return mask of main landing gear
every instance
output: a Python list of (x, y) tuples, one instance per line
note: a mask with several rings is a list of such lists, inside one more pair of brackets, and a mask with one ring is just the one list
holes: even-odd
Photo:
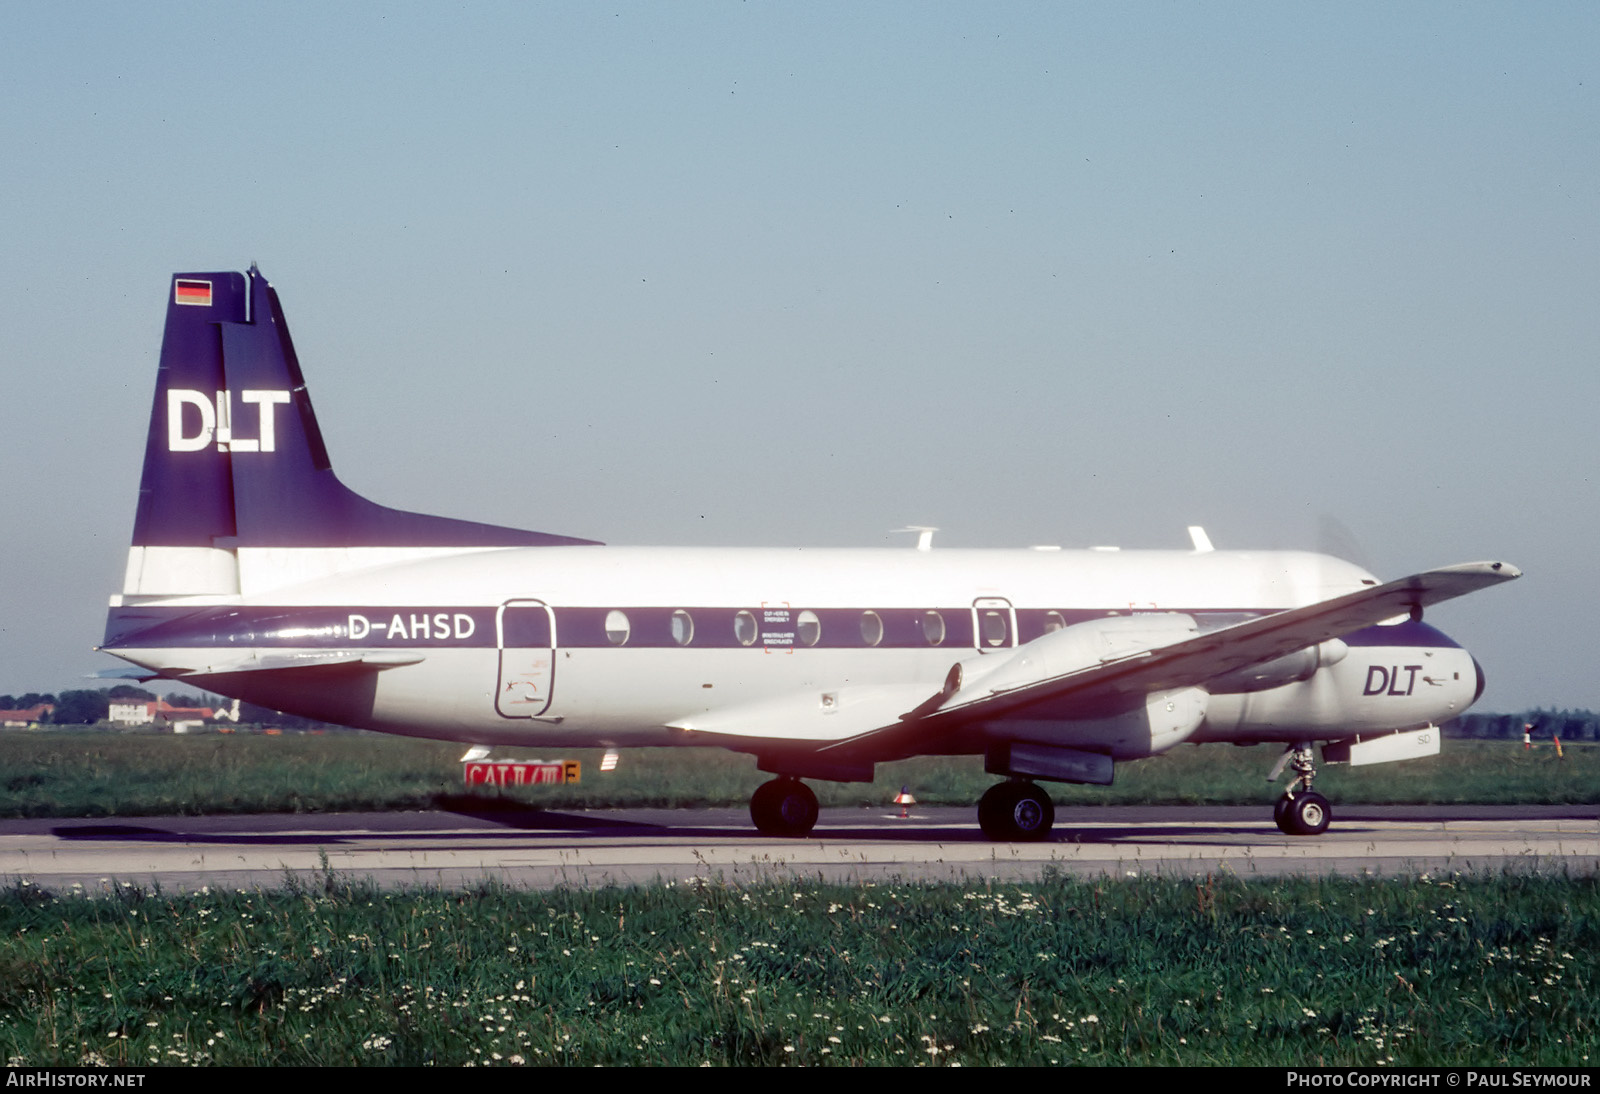
[(980, 828), (988, 839), (1005, 842), (1039, 841), (1048, 837), (1054, 822), (1054, 803), (1045, 791), (1032, 782), (1014, 779), (994, 785), (983, 795), (978, 806)]
[[(978, 807), (979, 824), (985, 836), (994, 841), (1015, 842), (1039, 841), (1048, 838), (1053, 826), (1055, 810), (1052, 800), (1046, 792), (1034, 783), (1017, 778), (993, 786), (983, 795)], [(768, 836), (799, 837), (807, 835), (815, 825), (819, 812), (816, 796), (809, 787), (794, 777), (777, 777), (760, 786), (753, 795), (750, 804), (751, 817), (758, 830)]]
[(816, 797), (809, 787), (797, 779), (789, 777), (780, 777), (769, 781), (758, 788), (752, 797), (750, 805), (751, 818), (760, 832), (771, 836), (798, 837), (808, 835), (818, 819), (819, 809)]
[(1309, 742), (1292, 745), (1270, 777), (1274, 780), (1286, 765), (1292, 767), (1296, 776), (1274, 807), (1274, 820), (1281, 831), (1289, 835), (1309, 836), (1322, 834), (1329, 826), (1332, 814), (1331, 806), (1325, 797), (1310, 788), (1315, 775), (1312, 747)]

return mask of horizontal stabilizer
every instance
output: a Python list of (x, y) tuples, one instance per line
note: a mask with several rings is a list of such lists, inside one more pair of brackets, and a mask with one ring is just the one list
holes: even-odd
[(132, 666), (125, 666), (118, 668), (105, 669), (88, 675), (84, 678), (98, 680), (117, 680), (143, 682), (161, 678), (160, 674)]
[(203, 676), (255, 672), (277, 672), (339, 668), (378, 671), (423, 662), (425, 655), (407, 651), (361, 650), (329, 650), (259, 656), (252, 654), (210, 662), (200, 666), (175, 670), (167, 675), (184, 676)]
[(133, 666), (124, 665), (102, 669), (96, 672), (84, 675), (86, 679), (107, 680), (147, 680), (156, 678), (154, 674)]

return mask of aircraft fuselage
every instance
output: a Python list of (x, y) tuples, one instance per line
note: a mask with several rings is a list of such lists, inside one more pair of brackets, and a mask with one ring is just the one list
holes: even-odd
[[(776, 697), (894, 684), (936, 692), (954, 663), (1001, 658), (1054, 630), (1103, 619), (1184, 614), (1205, 631), (1347, 593), (1376, 582), (1361, 569), (1331, 557), (1295, 552), (676, 549), (672, 548), (552, 547), (487, 550), (365, 567), (344, 551), (334, 575), (253, 595), (162, 598), (113, 608), (104, 648), (157, 672), (179, 672), (211, 690), (295, 713), (375, 730), (479, 743), (559, 746), (689, 744), (695, 717)], [(1292, 679), (1255, 681), (1248, 690), (1212, 691), (1193, 741), (1294, 740), (1423, 726), (1450, 717), (1471, 703), (1479, 683), (1469, 654), (1432, 627), (1405, 620), (1351, 634), (1337, 663), (1288, 668)], [(353, 689), (349, 667), (278, 673), (250, 665), (264, 658), (308, 662), (331, 652), (370, 656), (386, 666)], [(981, 751), (981, 743), (967, 733), (963, 750)]]

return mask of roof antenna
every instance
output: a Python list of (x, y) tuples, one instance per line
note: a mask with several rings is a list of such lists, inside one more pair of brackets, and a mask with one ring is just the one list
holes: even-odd
[[(254, 297), (253, 291), (247, 291), (245, 295), (245, 323), (254, 323), (254, 317), (252, 312)], [(252, 259), (248, 271), (248, 276), (253, 286), (253, 282), (261, 277), (256, 259)]]
[(904, 528), (894, 530), (894, 532), (915, 532), (919, 534), (916, 545), (916, 550), (923, 552), (931, 551), (933, 535), (940, 529), (930, 526), (908, 526)]

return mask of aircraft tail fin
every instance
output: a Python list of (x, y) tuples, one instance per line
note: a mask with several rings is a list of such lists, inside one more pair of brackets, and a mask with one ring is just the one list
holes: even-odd
[(451, 548), (576, 545), (592, 541), (397, 510), (376, 504), (346, 487), (334, 474), (276, 292), (253, 266), (249, 272), (178, 273), (171, 281), (163, 345), (145, 455), (126, 593), (168, 594), (237, 592), (236, 551), (240, 547), (313, 548), (389, 547)]

